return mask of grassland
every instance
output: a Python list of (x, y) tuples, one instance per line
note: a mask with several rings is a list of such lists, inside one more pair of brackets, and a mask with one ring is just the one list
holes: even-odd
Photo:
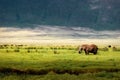
[(112, 51), (114, 50), (112, 48), (106, 49), (102, 49), (102, 47), (98, 50), (98, 54), (96, 55), (91, 54), (89, 55), (85, 55), (84, 53), (80, 54), (78, 54), (76, 47), (78, 46), (74, 45), (70, 45), (50, 46), (51, 45), (45, 46), (41, 46), (35, 45), (37, 46), (23, 45), (12, 45), (6, 44), (8, 45), (0, 46), (0, 80), (92, 80), (90, 79), (97, 80), (119, 80), (120, 78), (120, 74), (119, 76), (120, 70), (120, 51), (118, 47), (117, 50)]

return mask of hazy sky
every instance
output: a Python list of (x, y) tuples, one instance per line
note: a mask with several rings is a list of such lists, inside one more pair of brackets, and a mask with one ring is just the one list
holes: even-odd
[(117, 38), (115, 39), (120, 38), (120, 30), (113, 31), (111, 30), (112, 31), (107, 30), (103, 31), (96, 31), (92, 29), (88, 28), (78, 27), (71, 27), (69, 28), (65, 26), (52, 26), (38, 25), (37, 27), (33, 28), (28, 28), (30, 27), (25, 28), (21, 28), (17, 27), (19, 28), (11, 27), (1, 27), (0, 30), (0, 38), (32, 38), (30, 37), (35, 38), (39, 38), (37, 39), (44, 38), (42, 39), (47, 38), (71, 38), (75, 39), (86, 38)]
[(27, 44), (25, 43), (29, 44), (44, 45), (49, 45), (47, 44), (54, 45), (60, 45), (64, 44), (69, 45), (77, 45), (81, 44), (86, 43), (90, 44), (93, 43), (100, 45), (106, 45), (104, 46), (111, 44), (111, 45), (120, 46), (119, 43), (120, 45), (120, 32), (119, 30), (113, 31), (97, 31), (92, 29), (80, 27), (72, 27), (68, 29), (68, 27), (62, 26), (52, 26), (52, 27), (50, 26), (40, 25), (35, 28), (28, 28), (30, 27), (25, 28), (7, 27), (0, 27), (0, 45), (1, 43), (4, 44), (2, 43), (8, 44), (6, 43), (15, 44), (13, 43), (22, 44)]

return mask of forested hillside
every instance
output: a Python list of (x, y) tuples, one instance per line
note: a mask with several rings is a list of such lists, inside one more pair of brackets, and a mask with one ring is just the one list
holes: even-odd
[(0, 26), (20, 26), (37, 24), (40, 25), (49, 25), (68, 26), (74, 26), (85, 27), (89, 27), (98, 30), (105, 30), (103, 29), (115, 30), (120, 29), (120, 0), (0, 0)]

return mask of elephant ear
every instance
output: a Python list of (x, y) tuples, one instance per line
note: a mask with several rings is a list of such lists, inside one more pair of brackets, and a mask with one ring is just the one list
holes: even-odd
[(90, 51), (94, 49), (94, 47), (93, 46), (89, 46), (89, 49)]

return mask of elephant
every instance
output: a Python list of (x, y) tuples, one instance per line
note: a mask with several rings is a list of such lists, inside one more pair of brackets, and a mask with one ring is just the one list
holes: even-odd
[(82, 51), (83, 49), (86, 55), (89, 55), (89, 53), (93, 53), (95, 56), (97, 54), (98, 48), (95, 44), (87, 45), (89, 44), (84, 44), (78, 47), (78, 49), (79, 55)]

